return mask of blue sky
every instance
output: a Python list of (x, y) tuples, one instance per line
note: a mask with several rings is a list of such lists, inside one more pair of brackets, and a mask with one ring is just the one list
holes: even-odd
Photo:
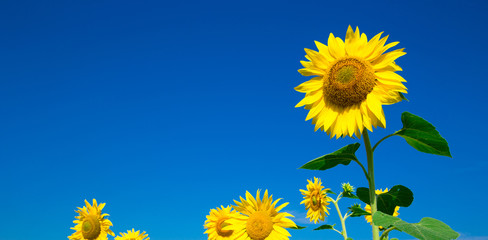
[[(424, 216), (440, 219), (462, 234), (462, 239), (486, 240), (486, 189), (488, 165), (484, 151), (487, 137), (486, 74), (488, 4), (484, 1), (347, 1), (273, 1), (3, 1), (0, 5), (0, 162), (1, 212), (2, 240), (65, 239), (71, 234), (76, 207), (81, 207), (85, 198), (107, 203), (105, 210), (114, 224), (113, 231), (119, 233), (133, 228), (146, 231), (151, 239), (206, 239), (202, 223), (211, 208), (231, 204), (248, 190), (266, 189), (277, 198), (290, 203), (284, 210), (294, 213), (296, 222), (309, 228), (299, 231), (290, 230), (293, 239), (341, 238), (333, 231), (312, 232), (313, 224), (307, 224), (299, 190), (305, 188), (307, 178), (320, 177), (326, 186), (338, 192), (342, 182), (349, 182), (357, 187), (366, 185), (361, 169), (353, 164), (322, 172), (296, 169), (308, 161), (356, 141), (350, 138), (331, 140), (324, 132), (314, 132), (310, 122), (304, 122), (308, 110), (293, 108), (304, 96), (292, 89), (308, 79), (297, 72), (305, 54), (303, 48), (315, 48), (314, 40), (326, 42), (330, 31), (343, 39), (348, 25), (356, 26), (370, 38), (383, 30), (408, 53), (396, 61), (402, 67), (410, 101), (384, 107), (387, 121), (387, 129), (377, 129), (370, 135), (373, 142), (401, 128), (400, 116), (405, 110), (421, 116), (434, 124), (449, 143), (453, 158), (422, 154), (410, 147), (400, 138), (392, 138), (382, 144), (375, 154), (377, 186), (382, 188), (402, 184), (412, 189), (416, 198), (410, 208), (400, 208), (400, 217), (409, 222), (417, 222)], [(371, 230), (363, 218), (352, 218), (347, 222), (349, 235), (356, 240), (369, 239)], [(327, 224), (339, 223), (337, 215), (333, 212)], [(354, 202), (343, 200), (341, 208), (345, 209)], [(357, 154), (365, 162), (364, 147)], [(396, 234), (404, 240), (408, 235)]]

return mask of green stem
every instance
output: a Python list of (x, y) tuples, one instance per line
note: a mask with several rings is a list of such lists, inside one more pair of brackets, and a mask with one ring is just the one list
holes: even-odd
[(390, 231), (397, 229), (396, 227), (392, 227), (384, 231), (380, 237), (380, 239), (382, 239), (387, 238)]
[(340, 200), (342, 193), (340, 193), (336, 200), (334, 200), (331, 198), (330, 198), (335, 206), (338, 214), (339, 215), (342, 227), (342, 232), (341, 234), (344, 238), (344, 240), (347, 240), (347, 233), (346, 229), (345, 220), (342, 215), (340, 209), (338, 205), (338, 201)]
[(384, 137), (377, 142), (372, 149), (373, 153), (374, 152), (377, 146), (383, 141), (390, 137), (395, 135), (396, 134), (392, 134), (388, 135)]
[[(371, 215), (373, 216), (376, 211), (377, 211), (377, 207), (375, 190), (374, 173), (373, 150), (372, 150), (370, 141), (368, 133), (366, 127), (363, 132), (363, 137), (365, 145), (366, 152), (368, 165), (369, 185), (370, 207), (371, 205)], [(377, 226), (373, 223), (372, 226), (373, 240), (379, 240), (379, 230)]]

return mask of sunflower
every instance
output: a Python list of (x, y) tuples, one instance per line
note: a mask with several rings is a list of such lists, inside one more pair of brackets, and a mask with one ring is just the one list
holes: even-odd
[(290, 214), (285, 212), (280, 213), (279, 211), (289, 204), (287, 203), (282, 204), (276, 208), (276, 205), (281, 198), (273, 202), (272, 196), (268, 196), (268, 191), (266, 190), (262, 199), (260, 199), (260, 191), (258, 190), (255, 199), (250, 193), (246, 191), (246, 199), (240, 198), (241, 202), (234, 200), (237, 206), (233, 206), (236, 210), (242, 214), (228, 220), (231, 225), (235, 235), (235, 240), (243, 240), (247, 239), (258, 240), (262, 240), (266, 239), (271, 240), (288, 240), (291, 235), (288, 232), (285, 228), (296, 227), (295, 223), (286, 217), (294, 217)]
[[(376, 195), (377, 195), (388, 192), (389, 191), (387, 187), (385, 190), (380, 189), (375, 190)], [(372, 216), (370, 215), (365, 215), (365, 218), (368, 223), (372, 224)], [(395, 217), (399, 215), (399, 211), (400, 207), (398, 206), (397, 205), (393, 214)], [(371, 207), (370, 205), (366, 205), (364, 209), (368, 212), (371, 213)], [(384, 229), (383, 227), (379, 226), (380, 229)]]
[(300, 191), (304, 196), (304, 200), (299, 204), (305, 204), (306, 209), (308, 210), (307, 214), (307, 218), (309, 218), (311, 222), (317, 223), (319, 220), (324, 221), (325, 217), (329, 214), (327, 205), (329, 205), (327, 194), (326, 195), (328, 189), (324, 189), (321, 182), (319, 178), (314, 177), (314, 182), (308, 180), (307, 190), (300, 189)]
[(396, 103), (402, 100), (402, 93), (406, 93), (406, 87), (401, 83), (406, 81), (394, 72), (403, 70), (393, 61), (406, 54), (402, 49), (395, 50), (386, 53), (384, 52), (399, 43), (393, 42), (385, 45), (388, 36), (381, 38), (382, 33), (378, 34), (369, 41), (364, 33), (360, 34), (359, 29), (354, 30), (349, 26), (346, 35), (345, 42), (340, 38), (330, 33), (327, 46), (319, 42), (315, 41), (318, 51), (305, 49), (307, 61), (300, 61), (304, 68), (298, 70), (303, 76), (317, 76), (295, 87), (296, 91), (307, 94), (295, 107), (305, 106), (309, 111), (306, 120), (312, 119), (312, 123), (315, 124), (315, 132), (319, 129), (336, 138), (355, 135), (359, 138), (365, 128), (372, 132), (372, 127), (379, 126), (385, 128), (386, 124), (382, 106)]
[(207, 219), (204, 224), (205, 229), (208, 229), (204, 233), (208, 235), (208, 240), (217, 240), (234, 239), (234, 230), (229, 230), (230, 224), (226, 220), (230, 219), (239, 214), (229, 206), (225, 208), (222, 205), (221, 208), (211, 209), (210, 213), (206, 217)]
[(127, 233), (120, 233), (121, 236), (119, 236), (115, 237), (115, 240), (148, 240), (151, 238), (146, 238), (148, 235), (144, 230), (141, 234), (139, 230), (136, 233), (133, 228), (132, 230), (128, 230)]
[(76, 225), (72, 229), (77, 231), (67, 238), (74, 240), (107, 240), (107, 234), (114, 236), (115, 234), (108, 228), (113, 225), (110, 220), (104, 218), (109, 215), (105, 213), (103, 215), (101, 212), (105, 205), (105, 202), (98, 205), (95, 199), (93, 199), (93, 206), (86, 200), (85, 201), (86, 206), (82, 206), (84, 207), (74, 211), (80, 214), (74, 218), (78, 219), (73, 221)]

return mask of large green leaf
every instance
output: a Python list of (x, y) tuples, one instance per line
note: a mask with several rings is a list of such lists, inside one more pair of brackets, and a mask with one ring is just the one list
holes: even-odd
[(356, 194), (360, 200), (367, 204), (370, 204), (369, 189), (364, 187), (360, 187), (356, 189)]
[[(407, 207), (413, 202), (413, 194), (410, 189), (404, 186), (400, 185), (396, 185), (391, 188), (388, 192), (377, 195), (377, 210), (392, 215), (394, 213), (396, 206)], [(369, 192), (368, 188), (361, 187), (356, 190), (357, 195), (361, 201), (365, 202), (366, 204), (370, 204)]]
[(441, 136), (434, 126), (422, 118), (418, 116), (412, 114), (408, 112), (403, 112), (401, 118), (403, 124), (403, 128), (393, 134), (403, 137), (407, 142), (407, 143), (419, 151), (427, 153), (445, 156), (452, 157), (450, 153), (447, 141)]
[(307, 227), (301, 226), (296, 225), (296, 227), (291, 227), (290, 229), (300, 230), (305, 228)]
[(333, 225), (329, 225), (325, 224), (327, 225), (322, 225), (319, 227), (312, 230), (321, 230), (334, 229), (335, 224)]
[(388, 215), (381, 212), (376, 212), (373, 216), (373, 221), (375, 225), (380, 226), (394, 226), (399, 230), (421, 240), (449, 240), (458, 238), (459, 234), (453, 230), (446, 224), (436, 219), (431, 218), (427, 217), (421, 219), (420, 223), (408, 223), (404, 221), (399, 218)]
[(357, 160), (355, 153), (361, 144), (355, 143), (346, 146), (334, 152), (320, 157), (310, 161), (301, 167), (299, 169), (320, 170), (324, 170), (332, 168), (340, 164), (347, 165), (353, 160)]

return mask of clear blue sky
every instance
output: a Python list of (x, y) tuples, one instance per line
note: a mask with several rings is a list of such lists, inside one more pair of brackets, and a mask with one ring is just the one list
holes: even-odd
[[(326, 42), (330, 32), (344, 39), (347, 25), (356, 26), (370, 37), (382, 31), (408, 53), (396, 62), (402, 67), (410, 101), (384, 107), (388, 128), (375, 130), (371, 135), (373, 142), (401, 127), (400, 116), (403, 111), (409, 111), (433, 123), (450, 144), (453, 159), (416, 152), (399, 137), (389, 139), (375, 152), (377, 187), (390, 187), (399, 183), (412, 189), (416, 198), (410, 208), (400, 208), (400, 217), (409, 222), (418, 222), (424, 215), (440, 219), (462, 234), (463, 239), (486, 240), (487, 159), (486, 155), (487, 81), (486, 73), (488, 6), (486, 1), (304, 1), (93, 1), (34, 1), (10, 0), (0, 3), (0, 134), (1, 240), (65, 239), (71, 234), (76, 207), (82, 207), (84, 199), (95, 199), (105, 203), (116, 233), (134, 228), (146, 231), (153, 240), (187, 240), (206, 239), (202, 223), (211, 208), (230, 204), (247, 190), (266, 189), (291, 204), (284, 209), (294, 214), (297, 224), (308, 226), (299, 188), (305, 188), (307, 178), (321, 177), (325, 185), (338, 192), (341, 183), (348, 181), (356, 187), (367, 186), (360, 168), (353, 164), (322, 172), (296, 169), (306, 162), (355, 141), (351, 139), (331, 140), (324, 132), (314, 132), (310, 122), (304, 122), (308, 110), (293, 108), (304, 96), (292, 89), (308, 79), (297, 72), (305, 54), (303, 48), (315, 48), (314, 40)], [(348, 219), (348, 234), (356, 240), (370, 239), (370, 228), (363, 218)], [(299, 231), (290, 230), (293, 239), (341, 239), (336, 232), (312, 232), (310, 228)], [(338, 223), (337, 215), (333, 213), (326, 223)], [(364, 161), (364, 148), (360, 148), (358, 156)], [(344, 209), (354, 202), (344, 200)], [(399, 238), (408, 239), (407, 235), (397, 234)]]

